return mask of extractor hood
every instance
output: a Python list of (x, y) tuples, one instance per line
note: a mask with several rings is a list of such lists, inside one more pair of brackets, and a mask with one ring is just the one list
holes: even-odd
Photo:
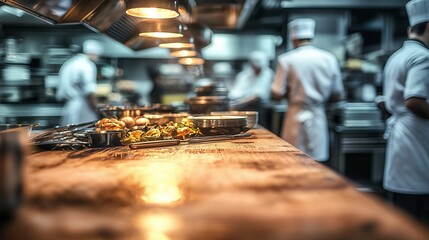
[[(125, 14), (126, 4), (124, 0), (45, 0), (0, 0), (2, 2), (13, 7), (20, 9), (48, 23), (57, 25), (72, 24), (82, 24), (95, 32), (103, 34), (117, 41), (134, 50), (141, 50), (157, 46), (160, 40), (149, 40), (138, 36), (138, 28), (136, 23), (141, 20)], [(186, 24), (199, 25), (199, 27), (194, 27), (196, 41), (200, 48), (210, 44), (212, 33), (211, 28), (222, 29), (237, 29), (242, 28), (249, 17), (258, 0), (236, 0), (232, 1), (226, 0), (179, 0), (179, 4), (183, 6), (180, 20)]]

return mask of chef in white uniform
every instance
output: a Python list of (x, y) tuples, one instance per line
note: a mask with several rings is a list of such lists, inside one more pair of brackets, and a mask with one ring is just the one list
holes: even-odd
[(98, 115), (96, 112), (96, 103), (94, 94), (96, 89), (96, 83), (97, 69), (95, 63), (103, 52), (103, 48), (100, 42), (93, 40), (86, 40), (83, 44), (83, 54), (78, 54), (67, 60), (61, 67), (59, 73), (59, 82), (56, 96), (57, 100), (62, 100), (66, 102), (63, 108), (64, 113), (61, 121), (61, 125), (76, 124), (98, 120)]
[(307, 18), (302, 18), (291, 21), (288, 25), (289, 35), (293, 43), (294, 49), (279, 56), (277, 66), (276, 73), (272, 87), (272, 92), (275, 99), (286, 97), (288, 101), (288, 110), (283, 123), (281, 137), (313, 158), (318, 161), (326, 161), (329, 157), (329, 141), (327, 121), (325, 110), (325, 103), (329, 101), (335, 101), (340, 99), (344, 91), (338, 62), (334, 55), (312, 45), (310, 41), (314, 38), (315, 32), (315, 20)]
[(413, 0), (406, 5), (410, 26), (408, 33), (409, 39), (404, 42), (402, 47), (391, 56), (387, 62), (384, 71), (384, 94), (386, 98), (386, 108), (393, 115), (388, 121), (388, 141), (384, 181), (384, 188), (392, 192), (392, 199), (395, 204), (402, 207), (416, 217), (429, 219), (429, 172), (429, 48), (429, 0)]
[(249, 66), (245, 67), (237, 76), (235, 81), (231, 89), (230, 88), (229, 98), (234, 99), (242, 99), (254, 97), (258, 97), (262, 102), (270, 100), (271, 96), (271, 85), (273, 80), (274, 74), (273, 70), (269, 66), (269, 59), (267, 55), (263, 52), (259, 51), (255, 51), (250, 53), (248, 60), (249, 60)]

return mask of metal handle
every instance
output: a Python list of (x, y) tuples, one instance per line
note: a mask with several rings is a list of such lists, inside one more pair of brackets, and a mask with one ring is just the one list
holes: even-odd
[(195, 143), (208, 142), (226, 140), (230, 140), (240, 138), (253, 136), (252, 135), (251, 133), (242, 133), (244, 134), (228, 135), (220, 135), (214, 136), (196, 137), (188, 139), (188, 143)]
[(132, 143), (128, 146), (132, 149), (148, 148), (155, 147), (159, 147), (170, 146), (179, 145), (181, 141), (182, 140), (175, 139), (171, 139), (173, 140), (166, 140), (150, 141), (144, 142)]

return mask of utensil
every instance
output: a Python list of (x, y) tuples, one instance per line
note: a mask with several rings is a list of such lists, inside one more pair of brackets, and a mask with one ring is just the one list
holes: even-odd
[(80, 149), (89, 145), (89, 142), (80, 141), (75, 139), (64, 139), (59, 140), (48, 140), (35, 143), (33, 144), (40, 150), (51, 150), (63, 148), (75, 150), (76, 149)]
[(35, 142), (40, 141), (46, 140), (54, 137), (52, 135), (60, 134), (58, 135), (65, 135), (70, 132), (71, 133), (81, 131), (95, 125), (94, 124), (98, 121), (90, 121), (92, 122), (88, 122), (77, 124), (71, 124), (64, 126), (56, 126), (52, 128), (48, 129), (37, 135), (29, 139)]
[(190, 138), (186, 140), (175, 139), (169, 140), (164, 140), (152, 141), (133, 143), (129, 144), (129, 147), (132, 149), (149, 148), (154, 147), (158, 147), (173, 146), (178, 145), (182, 143), (186, 143), (191, 144), (196, 143), (211, 142), (215, 141), (232, 140), (240, 138), (243, 138), (252, 136), (252, 134), (250, 133), (243, 133), (245, 134), (226, 135), (208, 136), (200, 137), (196, 137)]

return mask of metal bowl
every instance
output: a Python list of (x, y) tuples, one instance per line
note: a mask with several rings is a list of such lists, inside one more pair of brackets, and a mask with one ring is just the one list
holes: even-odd
[(238, 134), (244, 131), (247, 125), (247, 118), (244, 116), (198, 116), (192, 118), (193, 121), (196, 127), (198, 127), (203, 135), (231, 135)]
[(247, 118), (247, 126), (245, 126), (249, 129), (255, 128), (258, 122), (258, 112), (256, 111), (223, 111), (221, 112), (211, 112), (211, 115), (228, 116), (246, 116)]

